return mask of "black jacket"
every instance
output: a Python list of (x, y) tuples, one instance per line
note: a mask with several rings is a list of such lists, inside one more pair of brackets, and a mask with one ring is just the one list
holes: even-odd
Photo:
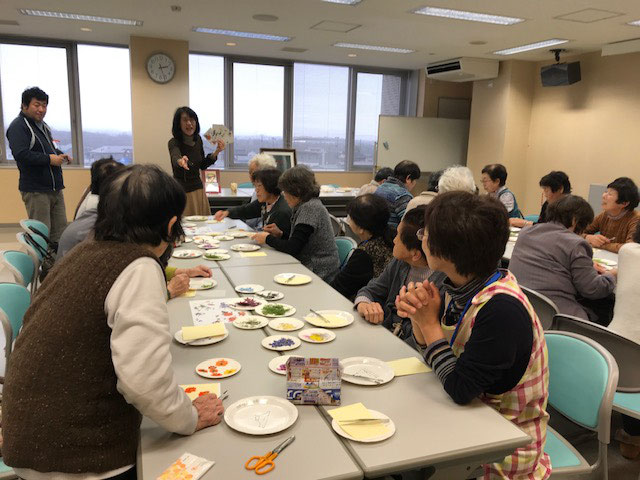
[(229, 209), (229, 217), (233, 219), (241, 219), (243, 220), (255, 218), (261, 218), (262, 221), (260, 227), (274, 222), (283, 233), (283, 238), (289, 238), (291, 230), (291, 218), (292, 214), (291, 210), (283, 196), (281, 195), (268, 213), (266, 210), (266, 205), (256, 200), (250, 203)]
[(62, 172), (62, 167), (50, 165), (49, 154), (60, 154), (64, 153), (55, 148), (49, 127), (43, 122), (44, 132), (30, 119), (21, 112), (11, 123), (6, 133), (10, 148), (20, 173), (19, 188), (20, 192), (45, 192), (58, 191), (64, 188)]

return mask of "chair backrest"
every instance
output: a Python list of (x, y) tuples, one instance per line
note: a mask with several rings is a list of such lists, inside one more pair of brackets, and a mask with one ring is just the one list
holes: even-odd
[(531, 214), (533, 215), (525, 215), (524, 218), (525, 220), (530, 221), (535, 223), (536, 222), (539, 220), (539, 215), (535, 214)]
[(549, 404), (562, 414), (576, 423), (591, 430), (597, 431), (600, 442), (608, 444), (610, 436), (610, 426), (612, 403), (618, 379), (618, 366), (612, 355), (603, 347), (596, 342), (581, 335), (569, 332), (550, 331), (545, 333), (549, 359)]
[(344, 234), (344, 231), (343, 226), (339, 219), (334, 216), (335, 215), (329, 214), (330, 219), (334, 234), (336, 237)]
[(24, 231), (30, 233), (34, 232), (28, 227), (33, 227), (48, 237), (49, 237), (49, 228), (43, 222), (33, 219), (24, 219), (19, 222), (21, 226)]
[[(34, 234), (30, 235), (29, 233), (19, 232), (16, 236), (19, 243), (26, 246), (28, 250), (32, 252), (37, 258), (37, 262), (38, 266), (43, 259), (45, 255), (48, 250), (48, 245), (45, 239), (38, 235)], [(35, 242), (35, 244), (31, 242)]]
[[(7, 347), (16, 338), (22, 326), (23, 318), (31, 302), (31, 296), (28, 290), (24, 286), (11, 283), (0, 283), (0, 318), (5, 328), (5, 334), (7, 337)], [(7, 325), (10, 329), (6, 329)]]
[(548, 330), (552, 328), (553, 320), (554, 316), (559, 313), (558, 308), (552, 300), (545, 296), (533, 290), (520, 285), (521, 288), (527, 296), (537, 315), (541, 323), (544, 330)]
[(254, 186), (252, 182), (245, 182), (238, 184), (238, 188), (254, 188)]
[(31, 283), (34, 277), (35, 271), (35, 266), (31, 257), (24, 252), (12, 250), (2, 252), (2, 263), (12, 272), (19, 282), (25, 287)]
[(619, 370), (619, 377), (617, 390), (621, 392), (640, 392), (640, 369), (637, 364), (640, 359), (640, 344), (639, 344), (616, 333), (607, 328), (580, 318), (562, 314), (554, 316), (553, 330), (576, 333), (587, 337), (597, 342), (609, 351), (616, 360)]
[(352, 239), (348, 237), (337, 237), (335, 238), (337, 249), (338, 247), (338, 253), (341, 266), (345, 264), (350, 254), (357, 246), (356, 242)]

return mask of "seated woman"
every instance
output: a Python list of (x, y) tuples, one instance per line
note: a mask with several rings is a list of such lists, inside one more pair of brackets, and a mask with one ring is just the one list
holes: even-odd
[(389, 330), (402, 339), (408, 339), (411, 335), (411, 321), (401, 318), (396, 314), (395, 299), (402, 285), (429, 280), (440, 287), (445, 277), (443, 273), (432, 271), (429, 267), (420, 242), (416, 236), (416, 232), (424, 226), (424, 218), (426, 205), (420, 205), (407, 211), (398, 227), (397, 234), (394, 239), (393, 258), (380, 275), (370, 280), (368, 284), (358, 291), (354, 303), (355, 309), (369, 322), (375, 324), (382, 324)]
[[(616, 270), (607, 271), (592, 260), (593, 254), (591, 246), (580, 235), (593, 219), (593, 211), (589, 203), (579, 196), (568, 195), (548, 206), (546, 222), (523, 229), (519, 235), (508, 268), (518, 278), (518, 283), (550, 298), (557, 306), (561, 313), (572, 315), (607, 326), (612, 318), (613, 301), (611, 297), (616, 287)], [(599, 306), (595, 301), (602, 299)]]
[(552, 203), (571, 193), (571, 185), (568, 176), (563, 171), (552, 171), (541, 178), (539, 185), (542, 189), (545, 201), (542, 205), (538, 220), (535, 222), (521, 218), (510, 218), (510, 225), (516, 227), (521, 227), (533, 225), (537, 223), (544, 223), (547, 221), (546, 214), (547, 207)]
[(388, 204), (383, 198), (370, 194), (364, 194), (350, 201), (347, 206), (347, 220), (352, 231), (358, 235), (361, 241), (345, 265), (331, 283), (336, 290), (346, 297), (352, 299), (360, 288), (364, 287), (371, 279), (379, 276), (392, 258), (393, 240), (395, 233), (387, 224), (390, 215)]
[(291, 226), (291, 210), (281, 192), (278, 183), (282, 172), (276, 168), (265, 168), (256, 170), (252, 173), (251, 178), (255, 188), (257, 199), (247, 204), (216, 212), (215, 219), (219, 221), (227, 217), (234, 219), (248, 220), (256, 218), (260, 220), (256, 227), (259, 229), (268, 224), (275, 224), (283, 233), (288, 238)]
[(430, 282), (411, 284), (401, 289), (396, 305), (400, 316), (410, 318), (413, 325), (414, 340), (449, 395), (457, 404), (467, 404), (477, 397), (496, 410), (531, 437), (533, 441), (497, 463), (483, 465), (484, 478), (533, 479), (547, 479), (551, 472), (550, 458), (543, 452), (546, 439), (548, 388), (549, 382), (546, 345), (543, 330), (535, 312), (511, 272), (496, 270), (509, 237), (508, 218), (505, 208), (495, 199), (463, 192), (441, 193), (426, 209), (425, 230), (419, 232), (430, 267), (448, 275), (444, 287), (446, 303), (442, 317), (440, 291)]
[(136, 478), (136, 458), (142, 415), (148, 417), (169, 431), (185, 435), (221, 422), (223, 403), (212, 394), (201, 396), (192, 402), (176, 381), (171, 365), (169, 321), (166, 300), (167, 293), (163, 269), (159, 260), (169, 245), (182, 234), (180, 219), (186, 203), (185, 189), (157, 166), (135, 165), (115, 173), (101, 190), (94, 239), (77, 245), (50, 273), (24, 316), (24, 325), (16, 341), (3, 389), (3, 461), (13, 467), (18, 476), (25, 479), (58, 478)]
[(634, 210), (640, 202), (638, 187), (629, 177), (620, 177), (609, 184), (602, 196), (602, 211), (585, 230), (583, 235), (589, 243), (594, 247), (617, 253), (624, 244), (633, 241), (633, 235), (640, 222), (640, 213)]
[(482, 170), (481, 181), (485, 190), (491, 197), (499, 199), (506, 209), (510, 218), (523, 218), (522, 214), (519, 208), (514, 194), (506, 187), (507, 171), (505, 167), (501, 164), (492, 164), (485, 166)]
[(338, 252), (328, 211), (319, 199), (320, 188), (315, 179), (315, 175), (308, 167), (300, 165), (289, 169), (282, 174), (279, 181), (279, 186), (287, 203), (293, 211), (291, 219), (292, 226), (290, 235), (286, 236), (278, 226), (272, 223), (264, 226), (264, 232), (260, 232), (254, 235), (254, 240), (260, 244), (266, 243), (276, 249), (296, 257), (300, 262), (327, 282), (331, 282), (338, 272), (339, 268), (339, 261)]

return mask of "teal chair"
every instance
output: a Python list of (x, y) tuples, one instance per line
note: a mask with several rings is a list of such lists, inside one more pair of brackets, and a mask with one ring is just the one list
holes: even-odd
[(238, 188), (244, 189), (249, 188), (254, 188), (254, 186), (252, 182), (245, 182), (238, 184)]
[(35, 265), (31, 257), (26, 253), (19, 251), (10, 250), (2, 252), (0, 259), (0, 263), (4, 265), (13, 275), (16, 279), (17, 282), (26, 287), (32, 282), (35, 274)]
[(48, 248), (48, 245), (45, 239), (38, 235), (34, 234), (30, 236), (34, 243), (32, 244), (25, 232), (21, 232), (15, 235), (17, 240), (24, 248), (29, 256), (30, 256), (34, 263), (34, 277), (31, 283), (31, 291), (34, 295), (38, 285), (38, 272), (40, 271), (40, 267), (43, 261)]
[(0, 319), (4, 332), (6, 341), (5, 354), (8, 361), (12, 348), (14, 342), (22, 326), (24, 315), (30, 304), (31, 300), (31, 296), (29, 292), (24, 286), (12, 283), (0, 283)]
[(539, 219), (539, 215), (526, 215), (525, 217), (524, 215), (524, 219), (531, 222), (536, 223)]
[(357, 243), (352, 239), (348, 237), (336, 237), (335, 239), (338, 250), (339, 259), (341, 267), (345, 265), (354, 249), (357, 247)]
[(11, 467), (7, 466), (1, 458), (0, 459), (0, 480), (10, 480), (19, 478), (17, 476)]
[(19, 222), (23, 230), (28, 233), (34, 233), (29, 227), (33, 227), (43, 234), (48, 238), (49, 236), (49, 229), (46, 224), (40, 221), (33, 219), (24, 219)]
[(597, 432), (599, 444), (598, 459), (593, 465), (589, 464), (572, 445), (551, 427), (547, 427), (547, 436), (545, 451), (550, 457), (553, 469), (552, 478), (563, 478), (578, 475), (588, 475), (580, 478), (591, 478), (608, 479), (607, 451), (610, 437), (612, 403), (619, 376), (618, 366), (614, 358), (604, 347), (587, 337), (570, 332), (548, 331), (545, 335), (549, 357), (549, 405), (568, 419), (584, 428)]

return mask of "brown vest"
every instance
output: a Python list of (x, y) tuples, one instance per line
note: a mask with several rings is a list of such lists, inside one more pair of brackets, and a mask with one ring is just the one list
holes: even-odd
[(129, 264), (141, 257), (157, 258), (149, 251), (135, 244), (88, 241), (79, 245), (51, 270), (25, 315), (23, 328), (18, 337), (8, 365), (3, 395), (3, 452), (5, 463), (16, 468), (27, 468), (42, 472), (52, 471), (69, 473), (104, 472), (135, 463), (141, 417), (138, 411), (126, 401), (116, 388), (117, 379), (111, 356), (110, 342), (111, 330), (108, 326), (104, 306), (106, 297), (116, 279)]

